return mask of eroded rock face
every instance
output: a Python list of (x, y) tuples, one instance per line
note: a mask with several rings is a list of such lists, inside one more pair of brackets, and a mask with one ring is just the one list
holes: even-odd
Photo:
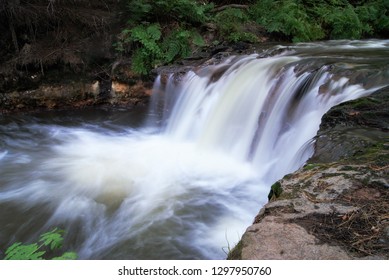
[(389, 259), (389, 238), (388, 234), (389, 222), (389, 138), (388, 127), (389, 89), (386, 88), (369, 97), (339, 105), (328, 112), (325, 116), (316, 140), (316, 152), (304, 167), (292, 174), (285, 176), (279, 183), (282, 189), (281, 195), (274, 197), (263, 207), (252, 225), (247, 229), (240, 242), (232, 252), (229, 258), (255, 259)]

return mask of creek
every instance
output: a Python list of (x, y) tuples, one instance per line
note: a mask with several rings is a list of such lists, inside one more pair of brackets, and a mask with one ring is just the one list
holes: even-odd
[(262, 53), (229, 57), (220, 64), (201, 67), (178, 78), (173, 75), (162, 82), (160, 76), (156, 79), (149, 109), (121, 110), (87, 109), (80, 111), (64, 111), (0, 116), (0, 250), (4, 250), (14, 242), (35, 242), (41, 233), (58, 226), (66, 231), (64, 250), (75, 250), (81, 259), (224, 259), (228, 251), (236, 244), (267, 198), (271, 185), (277, 180), (301, 167), (313, 153), (315, 136), (320, 126), (321, 117), (332, 107), (345, 101), (369, 95), (389, 84), (389, 41), (372, 40), (368, 41), (335, 41), (274, 47)]

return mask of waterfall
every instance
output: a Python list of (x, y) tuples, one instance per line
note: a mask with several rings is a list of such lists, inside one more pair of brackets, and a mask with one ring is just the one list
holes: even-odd
[(46, 118), (19, 116), (1, 119), (0, 136), (0, 211), (5, 214), (0, 216), (0, 240), (8, 246), (17, 240), (32, 242), (38, 234), (57, 226), (66, 230), (65, 249), (74, 250), (84, 259), (221, 259), (226, 257), (225, 251), (234, 246), (266, 200), (271, 184), (302, 166), (313, 153), (314, 138), (319, 128), (321, 118), (326, 111), (339, 103), (371, 94), (379, 88), (389, 84), (388, 41), (353, 41), (279, 46), (259, 54), (232, 56), (218, 64), (195, 68), (180, 78), (175, 75), (156, 79), (147, 119), (142, 126), (123, 123), (121, 112), (92, 121), (70, 112), (63, 117)]
[[(268, 184), (299, 168), (313, 154), (313, 139), (319, 128), (321, 117), (333, 106), (345, 101), (365, 96), (378, 89), (380, 85), (367, 89), (361, 84), (353, 84), (348, 77), (335, 77), (339, 73), (331, 73), (334, 69), (325, 64), (316, 66), (314, 70), (301, 73), (297, 69), (310, 61), (296, 56), (283, 56), (258, 59), (258, 54), (240, 57), (232, 57), (220, 65), (210, 66), (189, 73), (175, 86), (174, 76), (170, 76), (165, 90), (158, 80), (151, 109), (154, 113), (159, 110), (164, 122), (162, 129), (164, 135), (176, 141), (192, 142), (200, 150), (217, 151), (229, 155), (238, 161), (250, 163), (257, 171), (258, 175)], [(165, 101), (161, 107), (161, 100)]]

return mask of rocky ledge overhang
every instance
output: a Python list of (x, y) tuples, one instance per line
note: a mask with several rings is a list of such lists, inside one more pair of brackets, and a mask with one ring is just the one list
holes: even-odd
[(315, 140), (315, 153), (305, 166), (293, 173), (286, 176), (272, 186), (269, 201), (260, 211), (253, 223), (246, 231), (239, 242), (229, 254), (229, 259), (293, 259), (297, 260), (338, 259), (389, 259), (389, 86), (367, 97), (341, 104), (333, 108), (323, 116), (321, 126)]

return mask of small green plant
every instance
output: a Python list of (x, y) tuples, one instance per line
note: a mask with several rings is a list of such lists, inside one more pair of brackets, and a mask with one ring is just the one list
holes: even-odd
[(160, 65), (172, 62), (175, 59), (183, 58), (189, 56), (195, 46), (204, 46), (204, 41), (200, 34), (195, 29), (191, 30), (182, 28), (170, 31), (163, 35), (160, 24), (142, 24), (130, 29), (125, 29), (122, 33), (122, 39), (117, 49), (123, 51), (125, 45), (131, 45), (134, 50), (132, 54), (132, 68), (137, 74), (147, 75), (150, 70)]
[(161, 28), (159, 24), (153, 24), (149, 25), (139, 25), (129, 31), (130, 35), (125, 42), (133, 43), (137, 47), (133, 54), (132, 59), (133, 59), (132, 66), (133, 70), (138, 73), (143, 74), (147, 74), (149, 70), (153, 68), (158, 64), (162, 57), (162, 51), (159, 42), (162, 34), (161, 32)]
[[(5, 255), (5, 260), (44, 260), (46, 255), (62, 248), (63, 244), (63, 237), (64, 231), (56, 228), (51, 231), (43, 234), (42, 234), (38, 242), (31, 244), (22, 244), (21, 242), (17, 242), (13, 244), (6, 250)], [(77, 254), (74, 252), (66, 252), (61, 255), (57, 257), (52, 257), (51, 260), (72, 260), (77, 259)]]

